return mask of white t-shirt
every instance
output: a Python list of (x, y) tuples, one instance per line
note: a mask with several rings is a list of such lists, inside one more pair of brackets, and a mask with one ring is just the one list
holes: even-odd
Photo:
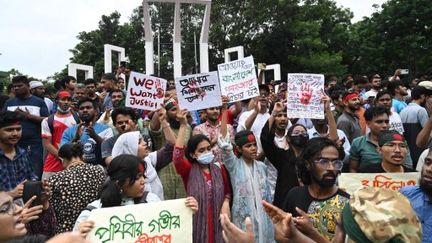
[[(393, 111), (389, 118), (389, 126), (390, 124), (389, 130), (393, 130), (397, 131), (401, 134), (405, 133), (404, 132), (403, 124), (402, 122), (399, 114)], [(366, 128), (366, 133), (369, 133), (370, 131), (369, 127)]]

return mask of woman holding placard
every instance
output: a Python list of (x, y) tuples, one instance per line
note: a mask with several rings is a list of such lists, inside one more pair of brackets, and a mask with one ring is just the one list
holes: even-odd
[[(146, 163), (139, 157), (132, 155), (120, 155), (112, 160), (111, 164), (108, 166), (107, 173), (110, 179), (104, 184), (99, 192), (99, 199), (89, 204), (85, 210), (81, 212), (75, 224), (74, 230), (79, 232), (84, 237), (94, 228), (94, 221), (88, 221), (87, 219), (93, 209), (110, 207), (131, 205), (136, 204), (161, 201), (155, 194), (149, 192), (145, 192), (145, 177)], [(192, 197), (188, 197), (185, 202), (186, 206), (190, 208), (195, 212), (198, 210), (198, 202)]]

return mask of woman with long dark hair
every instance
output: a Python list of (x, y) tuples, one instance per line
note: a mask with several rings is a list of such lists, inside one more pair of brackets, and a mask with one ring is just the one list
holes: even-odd
[[(92, 221), (87, 220), (92, 209), (120, 206), (131, 205), (142, 203), (156, 202), (161, 200), (154, 194), (149, 192), (145, 192), (145, 177), (146, 163), (139, 157), (132, 155), (121, 155), (113, 159), (107, 170), (107, 172), (109, 179), (102, 187), (98, 194), (99, 199), (89, 204), (85, 210), (81, 212), (81, 213), (76, 221), (74, 229), (79, 231), (81, 235), (85, 237), (89, 231), (93, 228), (94, 224)], [(191, 208), (194, 212), (198, 210), (198, 202), (192, 197), (188, 197), (185, 202), (187, 206)]]

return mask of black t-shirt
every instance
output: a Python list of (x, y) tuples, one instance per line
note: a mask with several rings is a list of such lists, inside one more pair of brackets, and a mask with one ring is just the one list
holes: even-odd
[[(375, 163), (363, 167), (357, 172), (360, 173), (388, 173), (383, 169), (382, 164), (383, 163)], [(405, 166), (403, 166), (404, 170), (404, 172), (416, 172), (416, 170), (409, 168)]]
[(338, 189), (334, 195), (324, 199), (318, 199), (311, 196), (307, 186), (297, 187), (290, 190), (286, 196), (283, 210), (290, 213), (295, 217), (300, 216), (295, 209), (297, 207), (307, 213), (313, 222), (314, 227), (318, 230), (318, 232), (329, 240), (332, 240), (336, 229), (336, 221), (340, 218), (341, 212), (346, 202), (348, 202), (350, 195), (342, 190)]

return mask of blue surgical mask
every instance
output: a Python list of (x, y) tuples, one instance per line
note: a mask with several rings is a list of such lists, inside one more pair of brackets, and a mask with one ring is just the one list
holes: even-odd
[(210, 164), (213, 160), (215, 156), (214, 155), (210, 150), (209, 152), (204, 154), (200, 155), (197, 159), (198, 162), (205, 165)]

